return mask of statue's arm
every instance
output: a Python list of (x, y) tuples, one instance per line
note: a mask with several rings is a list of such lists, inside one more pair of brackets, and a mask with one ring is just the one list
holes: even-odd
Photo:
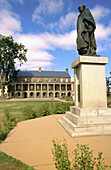
[(89, 21), (86, 19), (83, 20), (85, 26), (86, 32), (93, 32), (95, 29), (94, 25)]

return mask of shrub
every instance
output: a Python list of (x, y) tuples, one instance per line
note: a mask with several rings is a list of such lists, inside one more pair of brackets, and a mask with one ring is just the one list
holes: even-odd
[[(94, 150), (90, 151), (88, 145), (81, 145), (77, 144), (77, 148), (72, 152), (72, 154), (69, 154), (68, 147), (68, 146), (65, 139), (63, 142), (63, 144), (60, 143), (62, 142), (57, 139), (53, 139), (55, 140), (52, 140), (53, 144), (52, 155), (53, 153), (53, 160), (55, 164), (55, 167), (59, 170), (77, 170), (94, 170), (92, 169), (101, 170), (105, 170), (107, 168), (111, 168), (111, 166), (107, 166), (105, 163), (104, 158), (102, 158), (102, 154), (104, 153), (100, 152), (98, 153), (98, 157), (96, 158), (93, 157), (93, 151)], [(73, 159), (72, 163), (69, 158), (70, 155), (71, 155)]]
[(54, 148), (52, 151), (53, 155), (53, 159), (55, 163), (55, 167), (59, 170), (71, 170), (71, 163), (69, 159), (69, 154), (67, 144), (65, 139), (62, 145), (59, 143), (62, 141), (58, 141), (56, 138), (56, 140), (52, 140)]
[(1, 122), (0, 123), (0, 143), (5, 139), (7, 135), (6, 130)]
[(26, 120), (28, 119), (32, 119), (45, 116), (55, 114), (63, 114), (67, 111), (70, 110), (70, 106), (71, 106), (74, 104), (69, 102), (65, 103), (60, 102), (56, 103), (51, 102), (53, 103), (48, 103), (40, 104), (37, 110), (35, 110), (31, 107), (33, 106), (26, 106), (23, 111), (23, 114)]
[(64, 103), (60, 102), (62, 103), (57, 103), (55, 104), (54, 113), (57, 114), (65, 114), (65, 112), (70, 110), (70, 106), (72, 106), (74, 104), (69, 102), (66, 103), (62, 102)]
[(50, 104), (44, 103), (45, 104), (41, 104), (38, 110), (40, 117), (41, 117), (45, 116), (50, 115), (50, 110), (51, 112), (50, 108)]
[(3, 119), (2, 123), (0, 123), (0, 143), (6, 138), (8, 134), (13, 128), (16, 124), (16, 118), (8, 111), (10, 110), (5, 110), (4, 118)]
[(26, 120), (31, 119), (33, 119), (37, 117), (36, 112), (32, 107), (32, 106), (29, 105), (25, 107), (23, 111), (23, 114)]
[(3, 122), (4, 126), (10, 131), (12, 128), (13, 130), (13, 128), (16, 124), (16, 120), (15, 116), (11, 113), (10, 114), (9, 110), (5, 110), (5, 112)]

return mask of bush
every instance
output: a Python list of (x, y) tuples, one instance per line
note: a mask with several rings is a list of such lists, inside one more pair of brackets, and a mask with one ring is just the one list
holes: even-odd
[(25, 107), (23, 111), (23, 114), (26, 120), (31, 119), (33, 119), (37, 117), (36, 112), (32, 107), (33, 106), (29, 106), (29, 105)]
[(13, 128), (16, 124), (16, 120), (15, 116), (11, 113), (10, 114), (9, 110), (5, 110), (5, 112), (3, 122), (4, 126), (10, 131), (12, 128), (13, 130)]
[(0, 123), (0, 143), (6, 138), (8, 134), (13, 128), (16, 124), (16, 118), (8, 111), (10, 110), (5, 110), (4, 118), (3, 119), (2, 123)]
[(55, 114), (63, 114), (67, 111), (70, 110), (70, 106), (71, 106), (74, 104), (69, 102), (65, 103), (59, 102), (60, 103), (55, 103), (51, 102), (53, 103), (48, 103), (40, 104), (37, 110), (35, 110), (31, 107), (33, 106), (26, 106), (23, 111), (23, 114), (26, 120), (28, 119), (32, 119), (36, 118), (50, 115)]
[[(68, 147), (68, 146), (65, 139), (63, 142), (63, 144), (61, 144), (61, 141), (57, 139), (55, 140), (56, 139), (52, 140), (53, 144), (52, 155), (53, 153), (53, 160), (55, 164), (55, 167), (59, 170), (77, 170), (91, 170), (95, 169), (100, 170), (105, 170), (107, 168), (111, 168), (111, 166), (109, 166), (105, 165), (104, 157), (103, 159), (102, 156), (103, 153), (101, 152), (98, 153), (98, 157), (96, 158), (93, 157), (93, 151), (94, 150), (90, 151), (88, 145), (81, 145), (77, 144), (77, 148), (72, 152), (72, 154), (69, 154)], [(70, 160), (69, 157), (71, 155), (73, 159), (72, 163)]]
[(6, 138), (7, 134), (6, 130), (3, 125), (3, 123), (2, 125), (0, 121), (0, 143)]
[(72, 106), (74, 104), (69, 102), (65, 103), (64, 102), (62, 103), (57, 103), (55, 104), (54, 113), (57, 114), (65, 114), (65, 112), (70, 110), (70, 106)]
[(44, 103), (45, 104), (41, 104), (38, 110), (40, 117), (41, 117), (45, 116), (50, 115), (50, 110), (51, 112), (50, 108), (50, 104)]
[(62, 145), (61, 145), (60, 141), (56, 140), (52, 140), (54, 148), (52, 151), (53, 155), (53, 159), (55, 163), (55, 167), (59, 170), (71, 170), (71, 163), (69, 159), (69, 154), (67, 144), (65, 139)]

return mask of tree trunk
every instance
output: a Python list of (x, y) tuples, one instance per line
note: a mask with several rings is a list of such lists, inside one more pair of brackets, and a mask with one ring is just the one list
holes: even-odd
[(2, 91), (1, 98), (2, 98), (6, 97), (4, 95), (5, 86), (6, 76), (6, 69), (3, 69), (3, 78), (1, 80), (1, 87)]
[(1, 88), (1, 66), (0, 68), (0, 90)]

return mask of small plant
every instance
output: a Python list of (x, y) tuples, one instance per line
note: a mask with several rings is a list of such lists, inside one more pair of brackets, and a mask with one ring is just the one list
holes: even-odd
[[(52, 140), (53, 144), (52, 155), (53, 153), (53, 160), (55, 164), (55, 167), (59, 170), (105, 170), (107, 168), (111, 169), (111, 166), (107, 166), (105, 163), (104, 158), (102, 158), (102, 154), (104, 153), (100, 152), (99, 151), (98, 156), (97, 158), (93, 157), (93, 150), (90, 151), (88, 145), (81, 145), (77, 144), (77, 148), (75, 149), (74, 150), (71, 154), (69, 152), (68, 150), (68, 146), (65, 139), (61, 145), (61, 141), (57, 139), (53, 139), (55, 140)], [(73, 161), (71, 162), (69, 158), (70, 154), (71, 155)]]
[(73, 154), (74, 157), (73, 162), (73, 167), (76, 169), (86, 169), (84, 170), (89, 169), (93, 169), (95, 164), (96, 164), (96, 158), (93, 158), (93, 151), (90, 151), (88, 145), (81, 145), (77, 144), (77, 149), (74, 149)]
[(41, 105), (40, 106), (38, 110), (39, 113), (41, 117), (44, 116), (50, 115), (50, 105), (45, 103)]
[(11, 113), (10, 114), (9, 110), (6, 109), (5, 112), (3, 122), (4, 126), (10, 131), (12, 128), (13, 130), (13, 128), (16, 124), (16, 120), (15, 116)]
[(59, 170), (71, 170), (71, 163), (69, 159), (69, 154), (67, 144), (65, 139), (62, 145), (61, 144), (60, 145), (61, 141), (58, 141), (56, 138), (56, 140), (52, 140), (54, 148), (52, 151), (53, 155), (53, 159), (55, 163), (55, 167)]
[(16, 124), (16, 117), (15, 119), (14, 115), (13, 115), (8, 111), (10, 110), (5, 110), (4, 118), (3, 119), (2, 123), (0, 123), (0, 143), (6, 138), (8, 134), (13, 128)]
[(26, 106), (23, 111), (23, 114), (26, 120), (31, 119), (33, 119), (37, 117), (36, 112), (32, 107), (33, 106), (28, 105), (30, 106)]

